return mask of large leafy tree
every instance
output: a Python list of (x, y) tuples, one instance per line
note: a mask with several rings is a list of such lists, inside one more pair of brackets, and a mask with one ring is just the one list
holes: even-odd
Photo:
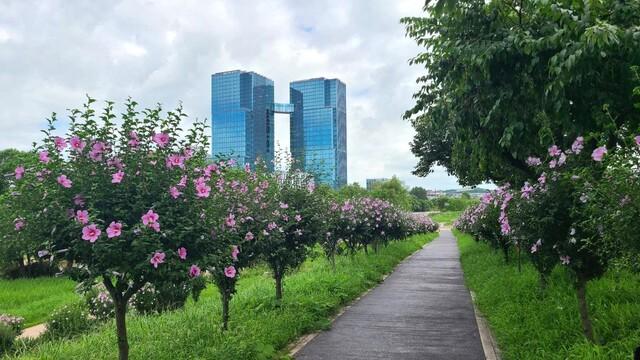
[(442, 1), (425, 3), (425, 17), (403, 18), (409, 36), (426, 49), (409, 62), (424, 66), (426, 73), (417, 80), (421, 87), (415, 95), (416, 105), (405, 114), (417, 131), (411, 149), (420, 159), (414, 173), (427, 176), (435, 164), (442, 164), (466, 186), (488, 180), (519, 182), (534, 175), (526, 164), (528, 155), (543, 153), (549, 144), (557, 144), (565, 149), (577, 135), (586, 135), (592, 148), (598, 142), (612, 147), (620, 141), (617, 130), (624, 128), (636, 129), (640, 121), (640, 110), (634, 106), (633, 89), (639, 82), (634, 66), (640, 63), (640, 2), (617, 0), (491, 0), (472, 0)]

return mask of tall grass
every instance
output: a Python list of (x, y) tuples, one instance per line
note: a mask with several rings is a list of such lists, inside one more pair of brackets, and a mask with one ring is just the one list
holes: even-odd
[[(218, 295), (214, 288), (208, 287), (198, 303), (189, 303), (184, 309), (156, 316), (133, 316), (129, 318), (128, 325), (132, 359), (265, 359), (275, 357), (291, 342), (303, 334), (328, 327), (330, 323), (330, 316), (336, 313), (338, 309), (377, 283), (403, 259), (437, 236), (437, 234), (415, 235), (403, 241), (392, 243), (375, 254), (366, 255), (362, 253), (337, 258), (335, 272), (323, 256), (308, 260), (299, 271), (285, 278), (283, 303), (278, 307), (274, 297), (274, 284), (265, 267), (258, 267), (243, 273), (238, 290), (231, 303), (229, 331), (221, 332), (220, 306)], [(117, 353), (114, 324), (110, 323), (97, 331), (70, 341), (45, 342), (22, 354), (21, 359), (114, 359)]]
[(0, 313), (5, 313), (20, 316), (25, 318), (25, 327), (30, 326), (44, 322), (49, 314), (57, 307), (63, 304), (71, 302), (79, 297), (74, 293), (75, 283), (67, 278), (63, 278), (41, 277), (43, 278), (25, 279), (18, 279), (12, 280), (0, 279)]
[(544, 295), (539, 289), (538, 273), (526, 262), (519, 273), (516, 264), (506, 265), (501, 255), (483, 243), (475, 242), (471, 236), (454, 231), (460, 247), (462, 264), (467, 284), (476, 294), (477, 305), (488, 321), (495, 335), (504, 359), (524, 360), (529, 359), (632, 359), (633, 350), (640, 345), (640, 275), (621, 270), (609, 272), (601, 279), (588, 282), (587, 296), (596, 334), (602, 345), (588, 343), (582, 334), (575, 291), (572, 286), (572, 280), (566, 270), (559, 265), (553, 272)]

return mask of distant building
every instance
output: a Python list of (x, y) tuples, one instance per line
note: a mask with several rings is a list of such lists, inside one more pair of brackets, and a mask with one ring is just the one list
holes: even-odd
[(274, 154), (274, 114), (273, 110), (274, 96), (274, 84), (272, 80), (254, 72), (236, 70), (213, 74), (211, 81), (212, 141), (212, 153), (214, 157), (218, 155), (233, 157), (239, 164), (254, 163), (259, 157), (271, 167)]
[(314, 175), (317, 181), (337, 188), (347, 184), (346, 112), (346, 85), (338, 79), (317, 78), (290, 82), (290, 104), (274, 103), (274, 84), (272, 80), (254, 72), (235, 70), (213, 74), (211, 78), (212, 143), (212, 156), (232, 157), (240, 164), (253, 163), (260, 158), (273, 170), (274, 146), (274, 113), (290, 114), (290, 140), (292, 156), (303, 170)]
[(388, 178), (373, 178), (369, 179), (366, 179), (366, 189), (370, 191), (371, 190), (375, 187), (376, 184), (382, 183), (391, 180)]
[(306, 80), (295, 81), (290, 83), (290, 101), (294, 109), (290, 116), (290, 142), (292, 155), (305, 171), (314, 174), (320, 183), (324, 183), (336, 188), (346, 185), (347, 181), (346, 109), (346, 85), (338, 79), (315, 78)]

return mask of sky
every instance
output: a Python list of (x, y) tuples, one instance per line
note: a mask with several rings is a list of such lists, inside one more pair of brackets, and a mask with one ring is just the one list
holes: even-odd
[[(404, 35), (404, 27), (398, 22), (402, 16), (421, 16), (424, 0), (396, 0), (306, 1), (286, 0), (168, 1), (132, 0), (121, 1), (27, 0), (1, 0), (0, 8), (0, 149), (11, 148), (30, 150), (32, 142), (40, 140), (47, 117), (55, 111), (62, 120), (67, 113), (66, 109), (80, 107), (88, 94), (100, 101), (111, 100), (121, 103), (130, 96), (144, 106), (150, 107), (159, 102), (167, 109), (174, 108), (181, 100), (190, 119), (210, 119), (210, 77), (212, 73), (237, 69), (255, 71), (275, 81), (275, 102), (289, 102), (289, 81), (316, 77), (339, 78), (347, 85), (347, 125), (348, 181), (365, 185), (365, 178), (388, 178), (395, 175), (408, 186), (420, 186), (430, 189), (449, 189), (459, 187), (457, 180), (440, 167), (424, 179), (411, 174), (417, 160), (409, 149), (414, 130), (401, 115), (413, 105), (412, 95), (419, 87), (414, 81), (424, 70), (407, 62), (422, 49)], [(276, 141), (283, 147), (288, 147), (288, 115), (276, 115)]]

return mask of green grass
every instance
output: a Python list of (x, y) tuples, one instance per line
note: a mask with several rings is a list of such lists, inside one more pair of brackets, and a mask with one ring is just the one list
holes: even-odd
[(587, 342), (582, 334), (577, 305), (577, 301), (568, 272), (559, 266), (553, 272), (544, 298), (539, 291), (537, 271), (529, 264), (524, 264), (520, 274), (514, 264), (505, 265), (502, 256), (491, 249), (485, 244), (475, 242), (471, 236), (455, 231), (461, 251), (461, 259), (467, 285), (475, 292), (478, 307), (486, 317), (495, 335), (504, 359), (632, 359), (633, 350), (640, 345), (640, 276), (623, 271), (609, 272), (603, 278), (589, 282), (587, 290), (587, 297), (596, 335), (603, 345), (595, 345)]
[(459, 217), (462, 212), (460, 211), (443, 211), (445, 212), (440, 212), (432, 214), (430, 214), (430, 216), (434, 222), (440, 223), (444, 223), (446, 225), (450, 225)]
[[(284, 348), (303, 334), (329, 327), (331, 317), (344, 305), (377, 283), (403, 259), (437, 236), (437, 234), (416, 235), (404, 241), (392, 243), (377, 254), (357, 254), (352, 258), (343, 255), (336, 259), (336, 271), (332, 270), (328, 262), (322, 257), (307, 261), (300, 270), (285, 278), (283, 303), (279, 308), (274, 301), (274, 282), (264, 268), (260, 267), (244, 272), (240, 281), (238, 291), (231, 303), (229, 331), (223, 333), (220, 329), (220, 307), (218, 295), (213, 287), (207, 288), (198, 303), (188, 303), (184, 309), (156, 316), (132, 316), (128, 318), (129, 339), (132, 359), (260, 359), (280, 356)], [(113, 359), (117, 357), (117, 351), (114, 325), (111, 323), (98, 330), (71, 341), (44, 342), (22, 355), (22, 359)]]
[(44, 322), (49, 314), (57, 307), (63, 304), (71, 302), (78, 299), (78, 295), (74, 293), (75, 283), (67, 278), (61, 278), (43, 277), (32, 279), (20, 279), (12, 280), (0, 279), (0, 313), (5, 313), (20, 316), (25, 318), (25, 327), (27, 327)]

